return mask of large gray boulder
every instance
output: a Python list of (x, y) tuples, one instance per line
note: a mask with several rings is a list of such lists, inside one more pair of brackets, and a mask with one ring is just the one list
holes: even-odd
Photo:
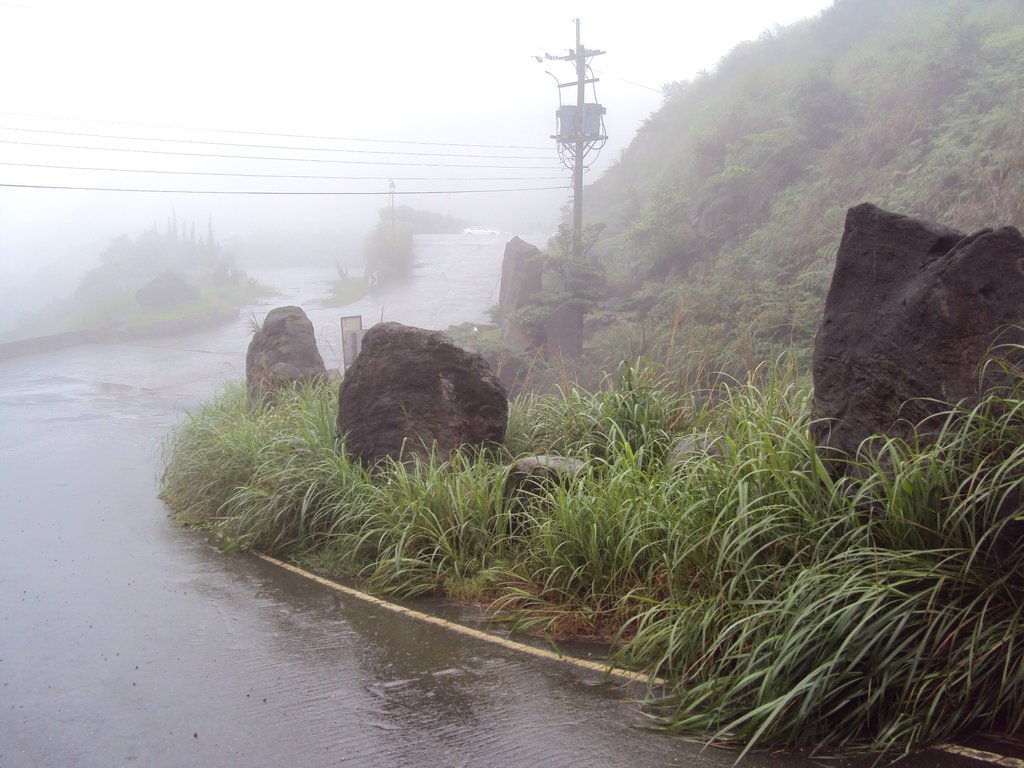
[(253, 336), (247, 349), (246, 362), (246, 375), (248, 395), (252, 403), (265, 404), (270, 402), (275, 391), (284, 387), (291, 387), (300, 382), (326, 382), (327, 374), (323, 360), (317, 348), (313, 325), (302, 309), (296, 306), (286, 306), (273, 309), (267, 315), (261, 327)]
[(814, 407), (818, 420), (812, 428), (814, 439), (824, 457), (854, 454), (863, 440), (875, 434), (910, 437), (914, 424), (945, 409), (937, 402), (975, 402), (984, 386), (997, 382), (980, 380), (981, 369), (995, 342), (1021, 343), (1022, 333), (1009, 327), (1024, 320), (1024, 239), (1015, 228), (985, 229), (970, 235), (937, 224), (885, 211), (867, 203), (849, 209), (833, 277), (813, 352)]
[(534, 302), (543, 289), (543, 255), (539, 249), (517, 237), (513, 237), (507, 244), (503, 256), (499, 294), (498, 315), (498, 323), (505, 341), (515, 349), (524, 349), (529, 346), (529, 340), (526, 334), (509, 319), (512, 313), (524, 306)]
[(386, 456), (405, 461), (417, 456), (427, 460), (433, 448), (443, 460), (456, 450), (502, 442), (507, 422), (508, 403), (506, 393), (482, 356), (459, 346), (446, 334), (391, 322), (375, 325), (365, 333), (360, 353), (346, 373), (340, 390), (336, 428), (338, 435), (344, 437), (347, 455), (370, 467)]

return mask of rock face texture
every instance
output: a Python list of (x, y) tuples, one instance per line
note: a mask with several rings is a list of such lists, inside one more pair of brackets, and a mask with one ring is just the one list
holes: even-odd
[(442, 459), (461, 448), (502, 442), (507, 422), (508, 403), (505, 391), (482, 356), (461, 348), (446, 334), (389, 322), (374, 326), (365, 333), (361, 352), (344, 377), (340, 391), (336, 429), (338, 434), (345, 437), (345, 449), (350, 457), (370, 467), (384, 457), (406, 460), (416, 456), (426, 459), (433, 447)]
[(260, 330), (255, 333), (247, 349), (246, 362), (246, 375), (248, 395), (253, 403), (266, 404), (271, 401), (274, 390), (303, 381), (319, 382), (327, 380), (327, 372), (322, 358), (317, 348), (313, 325), (300, 307), (286, 306), (272, 309), (266, 317)]
[(982, 388), (981, 368), (996, 343), (1020, 343), (1024, 336), (1011, 325), (1024, 321), (1024, 239), (1014, 227), (980, 231), (969, 236), (948, 227), (884, 211), (870, 204), (861, 204), (849, 210), (813, 355), (814, 403), (817, 418), (812, 435), (824, 457), (855, 453), (862, 440), (876, 433), (907, 437), (914, 423), (945, 409), (928, 398), (950, 403), (976, 400)]
[(523, 332), (509, 321), (509, 316), (518, 309), (534, 300), (542, 290), (543, 258), (540, 249), (514, 236), (506, 245), (503, 258), (499, 295), (498, 323), (505, 341), (519, 350), (528, 347), (528, 340)]

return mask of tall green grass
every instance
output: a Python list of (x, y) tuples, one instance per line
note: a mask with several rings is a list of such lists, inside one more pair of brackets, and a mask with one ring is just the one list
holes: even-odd
[(274, 407), (266, 410), (251, 406), (243, 384), (232, 384), (211, 404), (187, 418), (166, 443), (161, 496), (182, 523), (213, 527), (228, 544), (281, 553), (318, 547), (364, 507), (365, 498), (374, 492), (374, 485), (359, 466), (350, 464), (338, 450), (334, 437), (333, 416), (336, 389), (307, 387), (277, 395)]
[(853, 479), (831, 480), (798, 426), (759, 424), (762, 446), (748, 436), (739, 453), (751, 451), (750, 459), (722, 463), (713, 498), (714, 516), (679, 544), (671, 571), (691, 575), (674, 585), (673, 594), (634, 617), (620, 658), (641, 663), (672, 681), (672, 692), (651, 704), (660, 709), (659, 722), (669, 729), (744, 744), (805, 748), (823, 752), (905, 750), (976, 728), (1018, 729), (1024, 716), (1024, 669), (1020, 651), (1024, 598), (1021, 487), (1024, 477), (1023, 416), (1019, 389), (990, 395), (974, 409), (951, 409), (941, 416), (934, 443), (922, 445), (879, 439), (867, 446)]
[[(347, 459), (333, 432), (336, 389), (311, 389), (280, 397), (270, 411), (250, 409), (242, 385), (234, 385), (176, 429), (168, 443), (162, 494), (179, 521), (217, 529), (228, 544), (280, 553), (334, 575), (356, 576), (380, 593), (406, 595), (441, 593), (490, 605), (493, 615), (525, 630), (616, 639), (618, 662), (635, 665), (669, 681), (648, 704), (653, 722), (667, 729), (751, 747), (781, 747), (830, 753), (908, 749), (975, 728), (1018, 728), (1024, 715), (1022, 543), (1024, 460), (1024, 402), (1019, 384), (992, 392), (976, 408), (951, 408), (921, 428), (932, 442), (874, 439), (839, 478), (818, 457), (809, 436), (809, 388), (781, 365), (709, 392), (679, 394), (643, 366), (624, 366), (595, 394), (568, 387), (556, 395), (522, 398), (512, 405), (504, 452), (433, 457), (410, 466), (393, 463), (370, 473)], [(582, 460), (582, 472), (509, 498), (505, 490), (510, 465), (521, 456), (554, 452)], [(692, 435), (691, 449), (673, 458), (672, 447)]]

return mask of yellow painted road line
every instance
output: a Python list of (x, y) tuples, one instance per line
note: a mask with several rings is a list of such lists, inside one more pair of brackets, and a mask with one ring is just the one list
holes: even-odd
[[(481, 641), (548, 660), (560, 662), (632, 683), (652, 684), (656, 686), (664, 685), (665, 681), (660, 678), (650, 679), (648, 675), (607, 665), (598, 662), (562, 655), (550, 650), (531, 646), (491, 634), (428, 614), (400, 606), (330, 580), (278, 559), (258, 552), (252, 552), (260, 559), (322, 585), (328, 588), (377, 607), (427, 623), (435, 625)], [(1012, 768), (1024, 768), (1023, 764)]]
[(944, 743), (935, 745), (931, 748), (933, 749), (1001, 766), (1005, 768), (1024, 768), (1024, 759), (1005, 756), (1000, 754), (953, 744)]
[[(584, 669), (632, 683), (651, 684), (655, 686), (665, 686), (665, 680), (661, 678), (650, 679), (647, 675), (583, 659), (562, 655), (549, 650), (528, 645), (494, 635), (435, 616), (401, 606), (338, 583), (271, 556), (256, 552), (251, 553), (267, 562), (331, 589), (368, 604), (427, 623), (494, 645), (518, 652)], [(1024, 768), (1024, 759), (1017, 758), (949, 743), (933, 744), (932, 749), (970, 758), (1006, 768)]]

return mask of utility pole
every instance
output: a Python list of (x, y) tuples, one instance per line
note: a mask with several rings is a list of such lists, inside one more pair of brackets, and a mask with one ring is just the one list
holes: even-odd
[(576, 81), (567, 83), (558, 83), (559, 88), (576, 88), (576, 102), (574, 106), (561, 104), (557, 113), (557, 134), (551, 137), (558, 142), (560, 156), (564, 166), (572, 168), (574, 198), (572, 255), (575, 260), (582, 259), (583, 201), (583, 178), (586, 156), (599, 142), (603, 143), (608, 137), (604, 135), (603, 116), (606, 109), (597, 103), (586, 104), (585, 86), (599, 82), (597, 78), (587, 78), (588, 61), (595, 56), (603, 55), (604, 51), (586, 49), (581, 43), (580, 18), (575, 20), (576, 46), (565, 56), (555, 56), (545, 53), (545, 59), (575, 62)]
[(581, 43), (580, 20), (578, 17), (575, 21), (576, 41), (575, 51), (577, 86), (577, 104), (574, 129), (575, 136), (574, 149), (573, 187), (574, 191), (573, 244), (573, 258), (578, 261), (582, 256), (583, 202), (583, 159), (585, 143), (584, 124), (586, 72), (586, 52)]

